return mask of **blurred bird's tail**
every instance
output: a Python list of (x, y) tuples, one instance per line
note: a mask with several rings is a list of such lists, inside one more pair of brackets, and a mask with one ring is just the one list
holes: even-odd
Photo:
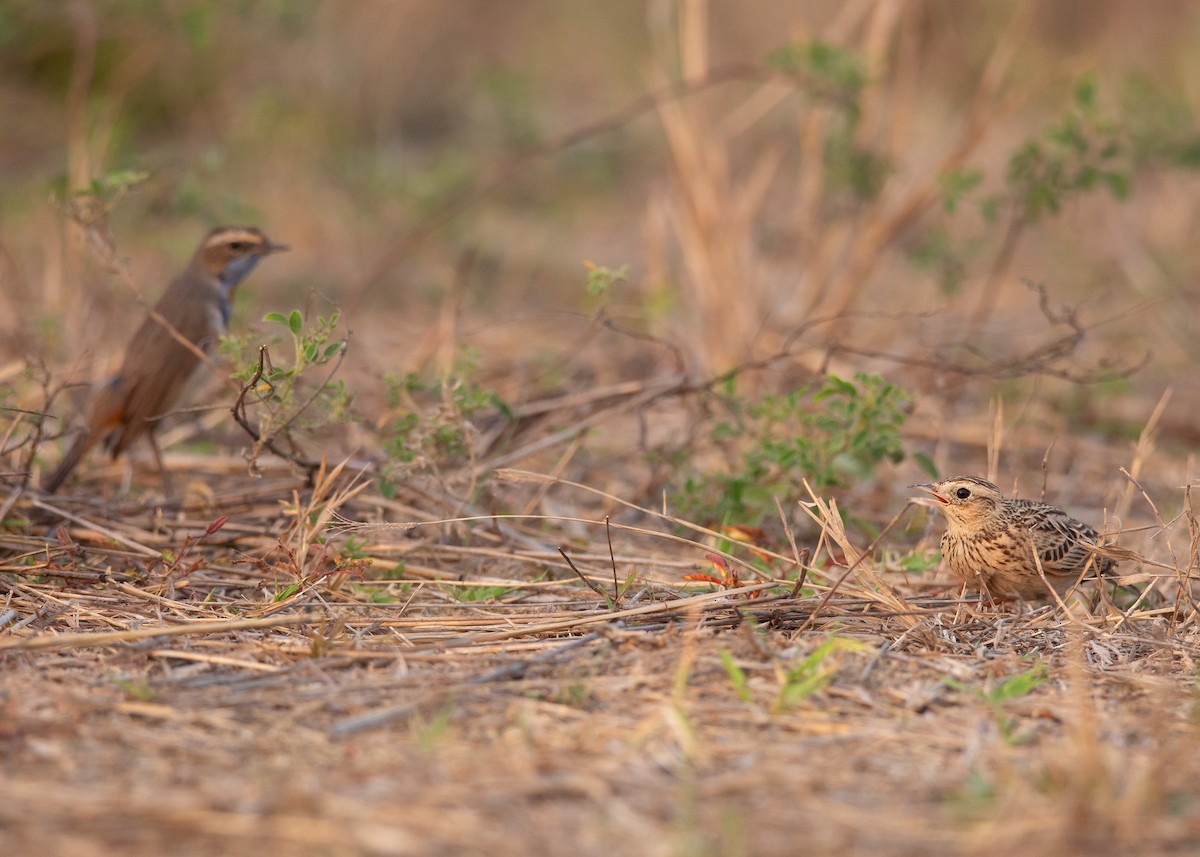
[(62, 484), (69, 476), (94, 443), (97, 437), (97, 433), (87, 429), (77, 437), (58, 466), (42, 484), (43, 493), (54, 494)]

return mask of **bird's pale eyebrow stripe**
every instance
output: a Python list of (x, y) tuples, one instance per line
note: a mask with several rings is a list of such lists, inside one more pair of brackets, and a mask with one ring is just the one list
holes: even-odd
[(211, 236), (205, 243), (205, 249), (210, 248), (215, 246), (227, 244), (232, 242), (239, 241), (255, 244), (261, 243), (263, 241), (261, 234), (246, 230), (231, 229), (229, 230), (223, 230)]

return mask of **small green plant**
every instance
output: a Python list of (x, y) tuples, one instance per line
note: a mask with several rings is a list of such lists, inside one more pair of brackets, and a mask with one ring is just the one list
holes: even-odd
[(789, 667), (776, 663), (776, 677), (779, 683), (779, 688), (772, 710), (777, 713), (786, 710), (796, 703), (811, 696), (829, 684), (836, 675), (838, 667), (836, 660), (826, 663), (835, 653), (847, 651), (862, 651), (868, 648), (864, 643), (832, 636), (821, 643), (796, 665)]
[(342, 546), (341, 554), (344, 559), (353, 561), (365, 559), (368, 556), (364, 549), (367, 541), (348, 536)]
[(726, 672), (736, 695), (745, 703), (751, 703), (752, 697), (745, 672), (735, 661), (731, 653), (724, 649), (719, 652), (719, 657)]
[(137, 170), (115, 170), (103, 174), (93, 179), (84, 186), (68, 190), (65, 175), (52, 189), (54, 196), (63, 201), (74, 219), (83, 226), (90, 227), (103, 224), (118, 204), (130, 193), (149, 178), (149, 172)]
[(584, 266), (588, 273), (586, 286), (588, 295), (599, 302), (601, 306), (607, 304), (617, 286), (628, 281), (628, 266), (623, 266), (618, 269), (613, 269), (590, 262), (584, 262)]
[(1018, 719), (1006, 714), (1005, 707), (1008, 702), (1025, 696), (1047, 681), (1048, 675), (1046, 664), (1039, 662), (1026, 671), (1009, 676), (993, 685), (985, 685), (978, 687), (970, 687), (954, 679), (944, 678), (943, 683), (960, 691), (977, 696), (990, 709), (1002, 737), (1010, 745), (1015, 745), (1027, 740), (1017, 733)]
[(884, 567), (895, 567), (906, 573), (923, 573), (937, 568), (941, 560), (941, 552), (920, 552), (911, 551), (904, 554), (895, 554), (885, 557)]
[(679, 514), (709, 521), (754, 522), (776, 514), (773, 497), (793, 495), (803, 478), (816, 488), (841, 487), (848, 479), (865, 479), (882, 460), (898, 462), (905, 456), (899, 433), (911, 399), (905, 391), (877, 376), (858, 373), (853, 382), (829, 375), (821, 388), (813, 393), (803, 387), (785, 395), (767, 395), (738, 414), (739, 402), (734, 398), (735, 420), (718, 424), (713, 431), (713, 440), (729, 449), (736, 462), (727, 472), (698, 474), (689, 477), (673, 498)]
[[(1071, 104), (1061, 117), (1019, 145), (1010, 155), (1002, 190), (976, 197), (983, 223), (990, 231), (1003, 217), (1005, 221), (999, 254), (1010, 255), (1027, 227), (1059, 212), (1072, 197), (1104, 189), (1120, 201), (1129, 198), (1138, 152), (1135, 142), (1136, 113), (1125, 117), (1108, 116), (1101, 110), (1095, 78), (1085, 77), (1076, 83)], [(956, 292), (967, 275), (967, 264), (980, 256), (985, 237), (951, 238), (946, 223), (934, 219), (908, 252), (913, 266), (935, 275), (945, 293)], [(941, 180), (944, 215), (951, 218), (965, 207), (963, 203), (985, 184), (985, 172), (977, 168), (965, 168), (946, 174)]]
[(455, 597), (461, 602), (473, 602), (495, 600), (513, 591), (513, 587), (501, 585), (483, 585), (472, 587), (465, 587), (454, 590)]
[(846, 194), (859, 201), (874, 199), (878, 195), (892, 169), (892, 165), (877, 153), (859, 144), (857, 131), (861, 114), (861, 96), (868, 79), (865, 60), (860, 56), (841, 47), (818, 40), (803, 43), (792, 43), (772, 53), (767, 60), (768, 65), (783, 74), (795, 78), (811, 94), (839, 109), (837, 121), (829, 122), (822, 159), (826, 168), (826, 186), (831, 192)]
[(974, 766), (967, 773), (965, 780), (949, 797), (949, 805), (958, 815), (965, 819), (976, 819), (984, 816), (993, 810), (997, 795), (996, 783), (985, 773)]
[(115, 684), (126, 694), (129, 699), (139, 702), (152, 702), (157, 698), (158, 692), (144, 679), (135, 680), (125, 679), (115, 679)]
[(767, 59), (768, 66), (785, 75), (800, 78), (815, 85), (817, 89), (848, 105), (856, 105), (858, 97), (867, 81), (867, 73), (863, 59), (844, 48), (819, 40), (813, 40), (808, 42), (787, 44), (771, 53)]
[(591, 688), (585, 683), (581, 681), (574, 681), (558, 688), (557, 692), (553, 694), (552, 701), (558, 704), (574, 708), (585, 709), (593, 695)]
[(388, 604), (395, 603), (400, 599), (397, 595), (387, 588), (362, 584), (353, 584), (352, 589), (365, 597), (368, 603), (379, 604)]
[(417, 744), (422, 751), (429, 752), (433, 751), (448, 729), (456, 706), (456, 701), (450, 698), (427, 722), (415, 712), (409, 723), (415, 736)]
[[(249, 335), (223, 337), (221, 350), (230, 356), (241, 369), (232, 376), (246, 386), (239, 403), (239, 419), (248, 427), (252, 410), (257, 414), (257, 426), (249, 426), (258, 437), (251, 458), (257, 457), (263, 447), (281, 437), (290, 439), (293, 429), (311, 429), (352, 419), (350, 407), (353, 396), (344, 383), (332, 377), (347, 346), (347, 340), (334, 338), (341, 316), (335, 311), (329, 317), (317, 316), (310, 325), (298, 309), (285, 315), (277, 312), (266, 313), (262, 321), (281, 327), (291, 341), (291, 363), (276, 363), (268, 344), (253, 348)], [(313, 376), (323, 371), (325, 376), (313, 381)]]
[(1097, 88), (1094, 79), (1086, 77), (1076, 85), (1073, 107), (1059, 122), (1049, 127), (1041, 138), (1028, 140), (1010, 159), (1007, 180), (1012, 197), (1027, 222), (1036, 222), (1043, 214), (1057, 214), (1066, 196), (1104, 187), (1118, 199), (1127, 199), (1131, 189), (1130, 167), (1125, 161), (1130, 157), (1126, 134), (1120, 123), (1102, 115), (1098, 107)]
[(396, 565), (382, 573), (379, 579), (392, 581), (399, 580), (403, 580), (406, 574), (406, 562), (401, 559)]
[(286, 585), (275, 594), (273, 601), (277, 603), (284, 601), (293, 595), (300, 589), (300, 582), (294, 582)]
[[(440, 381), (428, 382), (411, 373), (402, 377), (393, 375), (386, 377), (389, 403), (396, 410), (408, 406), (409, 410), (391, 421), (384, 429), (384, 449), (388, 457), (380, 478), (381, 493), (388, 498), (394, 496), (396, 485), (404, 479), (420, 473), (438, 473), (444, 466), (459, 464), (472, 459), (476, 430), (473, 420), (487, 409), (494, 409), (502, 418), (512, 421), (512, 411), (498, 395), (475, 384), (469, 380), (474, 371), (475, 355), (465, 354), (451, 375)], [(418, 400), (436, 396), (439, 404), (428, 410), (419, 410)]]

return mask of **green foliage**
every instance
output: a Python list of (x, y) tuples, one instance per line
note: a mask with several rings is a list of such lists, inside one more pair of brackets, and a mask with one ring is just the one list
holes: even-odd
[(860, 116), (860, 97), (868, 80), (863, 59), (852, 52), (819, 40), (803, 43), (791, 43), (769, 55), (766, 61), (769, 67), (787, 76), (797, 78), (811, 94), (824, 98), (840, 109), (841, 122), (831, 122), (824, 147), (823, 159), (826, 169), (827, 186), (831, 192), (846, 191), (859, 201), (874, 199), (879, 194), (893, 166), (877, 153), (856, 143), (856, 130)]
[(590, 262), (585, 262), (584, 265), (588, 272), (587, 283), (587, 291), (590, 296), (602, 298), (608, 297), (616, 286), (628, 280), (628, 266), (623, 266), (618, 269), (613, 269)]
[[(384, 429), (384, 449), (389, 459), (382, 469), (380, 488), (385, 497), (394, 497), (396, 483), (417, 473), (435, 473), (445, 466), (461, 464), (472, 457), (476, 430), (473, 420), (487, 409), (493, 409), (508, 422), (513, 419), (512, 411), (497, 394), (470, 381), (474, 368), (473, 355), (465, 355), (453, 373), (440, 381), (424, 381), (415, 374), (385, 376), (389, 403), (394, 410), (407, 406), (409, 410), (391, 421)], [(418, 399), (434, 398), (437, 404), (426, 410), (420, 410)]]
[(776, 664), (776, 675), (780, 686), (773, 707), (774, 712), (784, 711), (796, 703), (811, 696), (829, 684), (835, 678), (838, 667), (836, 662), (825, 663), (836, 653), (847, 651), (862, 651), (868, 648), (864, 643), (831, 636), (818, 645), (812, 652), (795, 665), (788, 667)]
[(493, 107), (502, 136), (509, 145), (517, 149), (527, 149), (537, 145), (541, 135), (536, 115), (536, 86), (529, 76), (500, 66), (493, 66), (482, 73), (479, 80), (481, 91)]
[(71, 218), (84, 227), (92, 227), (106, 224), (112, 212), (130, 193), (149, 178), (149, 173), (132, 169), (109, 171), (98, 176), (82, 187), (70, 188), (65, 174), (50, 182), (51, 195), (69, 211)]
[(849, 101), (856, 101), (867, 80), (864, 61), (852, 52), (820, 40), (814, 40), (806, 43), (791, 43), (771, 53), (767, 59), (767, 66), (787, 76), (802, 78), (828, 90)]
[(593, 696), (593, 692), (587, 684), (581, 681), (576, 681), (561, 686), (550, 698), (557, 704), (575, 708), (583, 709), (587, 707)]
[(431, 752), (436, 749), (438, 745), (449, 729), (451, 719), (457, 706), (456, 701), (450, 698), (427, 723), (418, 712), (414, 712), (409, 721), (411, 730), (416, 740), (417, 746), (424, 752)]
[(135, 680), (118, 678), (113, 681), (120, 690), (126, 694), (129, 699), (146, 703), (155, 701), (159, 693), (144, 679)]
[(352, 561), (366, 559), (367, 555), (364, 549), (366, 545), (366, 541), (352, 537), (348, 537), (342, 545), (341, 554), (344, 559)]
[(92, 180), (86, 187), (77, 189), (73, 193), (78, 198), (91, 198), (103, 204), (106, 211), (111, 211), (112, 207), (135, 188), (149, 178), (149, 172), (134, 170), (115, 170), (104, 174)]
[[(882, 460), (898, 462), (905, 456), (899, 433), (911, 399), (906, 392), (877, 376), (858, 373), (853, 382), (829, 375), (820, 389), (811, 393), (805, 387), (784, 395), (767, 395), (738, 414), (739, 419), (718, 424), (713, 431), (713, 440), (732, 449), (737, 463), (726, 472), (691, 475), (673, 499), (678, 514), (708, 521), (734, 521), (747, 524), (775, 514), (773, 496), (792, 496), (804, 478), (815, 488), (837, 488), (850, 479), (865, 479)], [(741, 403), (734, 399), (734, 407), (741, 411)]]
[(402, 559), (391, 568), (385, 571), (380, 575), (379, 579), (392, 581), (399, 580), (403, 580), (406, 574), (406, 562)]
[(1013, 745), (1020, 743), (1027, 739), (1017, 732), (1018, 720), (1005, 712), (1006, 703), (1025, 696), (1047, 681), (1048, 673), (1045, 663), (1038, 662), (1028, 670), (1006, 677), (1002, 681), (973, 688), (955, 680), (947, 678), (943, 679), (944, 683), (962, 692), (973, 694), (985, 703), (992, 713), (998, 728), (1006, 743)]
[(962, 169), (950, 173), (943, 177), (941, 181), (943, 197), (943, 205), (946, 212), (951, 214), (955, 212), (963, 197), (981, 184), (984, 178), (984, 172), (979, 169)]
[[(1170, 111), (1155, 112), (1156, 119), (1148, 119), (1137, 101), (1126, 104), (1120, 113), (1110, 115), (1101, 107), (1101, 94), (1094, 78), (1085, 76), (1075, 84), (1070, 105), (1059, 118), (1015, 147), (1009, 156), (1002, 187), (978, 197), (987, 177), (982, 169), (971, 167), (951, 172), (940, 178), (944, 216), (957, 217), (974, 194), (984, 231), (970, 238), (954, 237), (944, 221), (932, 220), (909, 250), (909, 260), (916, 268), (934, 275), (946, 293), (955, 293), (968, 273), (968, 264), (981, 255), (985, 242), (1011, 249), (1022, 228), (1056, 215), (1070, 200), (1095, 191), (1106, 191), (1119, 201), (1131, 195), (1135, 168), (1146, 161), (1161, 160), (1191, 169), (1200, 165), (1200, 137), (1185, 112), (1176, 110), (1174, 119), (1163, 119)], [(994, 234), (1000, 223), (1006, 222), (1007, 233), (1002, 236)], [(1147, 133), (1150, 128), (1161, 128), (1161, 134)]]
[(473, 587), (465, 587), (454, 590), (455, 597), (460, 601), (469, 603), (474, 602), (495, 600), (513, 591), (513, 587), (502, 585), (482, 585)]
[[(241, 368), (231, 376), (244, 383), (254, 382), (254, 388), (246, 395), (247, 413), (257, 411), (259, 437), (265, 441), (283, 435), (288, 437), (295, 428), (316, 428), (353, 419), (350, 407), (353, 395), (342, 380), (333, 378), (327, 366), (342, 356), (347, 346), (346, 339), (333, 339), (341, 316), (336, 311), (328, 317), (318, 316), (311, 325), (298, 309), (287, 314), (268, 312), (262, 321), (278, 326), (291, 341), (291, 361), (277, 364), (276, 356), (280, 350), (260, 352), (249, 335), (223, 337), (221, 348)], [(272, 337), (272, 343), (278, 344), (280, 337)]]
[(929, 228), (908, 250), (908, 259), (915, 269), (929, 273), (935, 277), (944, 293), (953, 294), (959, 291), (967, 272), (967, 264), (978, 248), (978, 242), (959, 242), (951, 238), (949, 231), (942, 226), (936, 225)]
[(1092, 78), (1084, 78), (1076, 85), (1073, 109), (1039, 136), (1028, 141), (1010, 157), (1007, 180), (1011, 196), (1027, 222), (1035, 222), (1045, 215), (1057, 213), (1068, 196), (1105, 187), (1118, 199), (1128, 198), (1132, 183), (1126, 134), (1120, 123), (1103, 116), (1098, 108), (1096, 84)]
[(1195, 112), (1184, 92), (1155, 83), (1143, 76), (1135, 75), (1126, 82), (1121, 98), (1121, 114), (1126, 120), (1134, 163), (1139, 167), (1155, 167), (1160, 165), (1189, 170), (1200, 168), (1200, 131), (1196, 127)]
[(352, 588), (365, 597), (368, 603), (379, 604), (386, 604), (395, 603), (399, 600), (397, 595), (389, 589), (376, 586), (358, 584), (354, 584)]
[(752, 699), (748, 686), (745, 672), (736, 663), (731, 653), (727, 650), (722, 649), (719, 654), (722, 665), (730, 679), (733, 688), (739, 699), (746, 703), (750, 703)]

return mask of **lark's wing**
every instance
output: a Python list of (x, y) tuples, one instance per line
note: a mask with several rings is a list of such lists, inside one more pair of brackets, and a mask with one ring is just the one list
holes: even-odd
[(1070, 516), (1058, 508), (1037, 501), (1025, 500), (1012, 500), (1011, 505), (1012, 517), (1017, 527), (1028, 532), (1038, 553), (1044, 570), (1048, 574), (1079, 575), (1091, 559), (1092, 568), (1103, 575), (1114, 565), (1112, 559), (1097, 557), (1090, 549), (1098, 541), (1098, 534), (1093, 527)]

